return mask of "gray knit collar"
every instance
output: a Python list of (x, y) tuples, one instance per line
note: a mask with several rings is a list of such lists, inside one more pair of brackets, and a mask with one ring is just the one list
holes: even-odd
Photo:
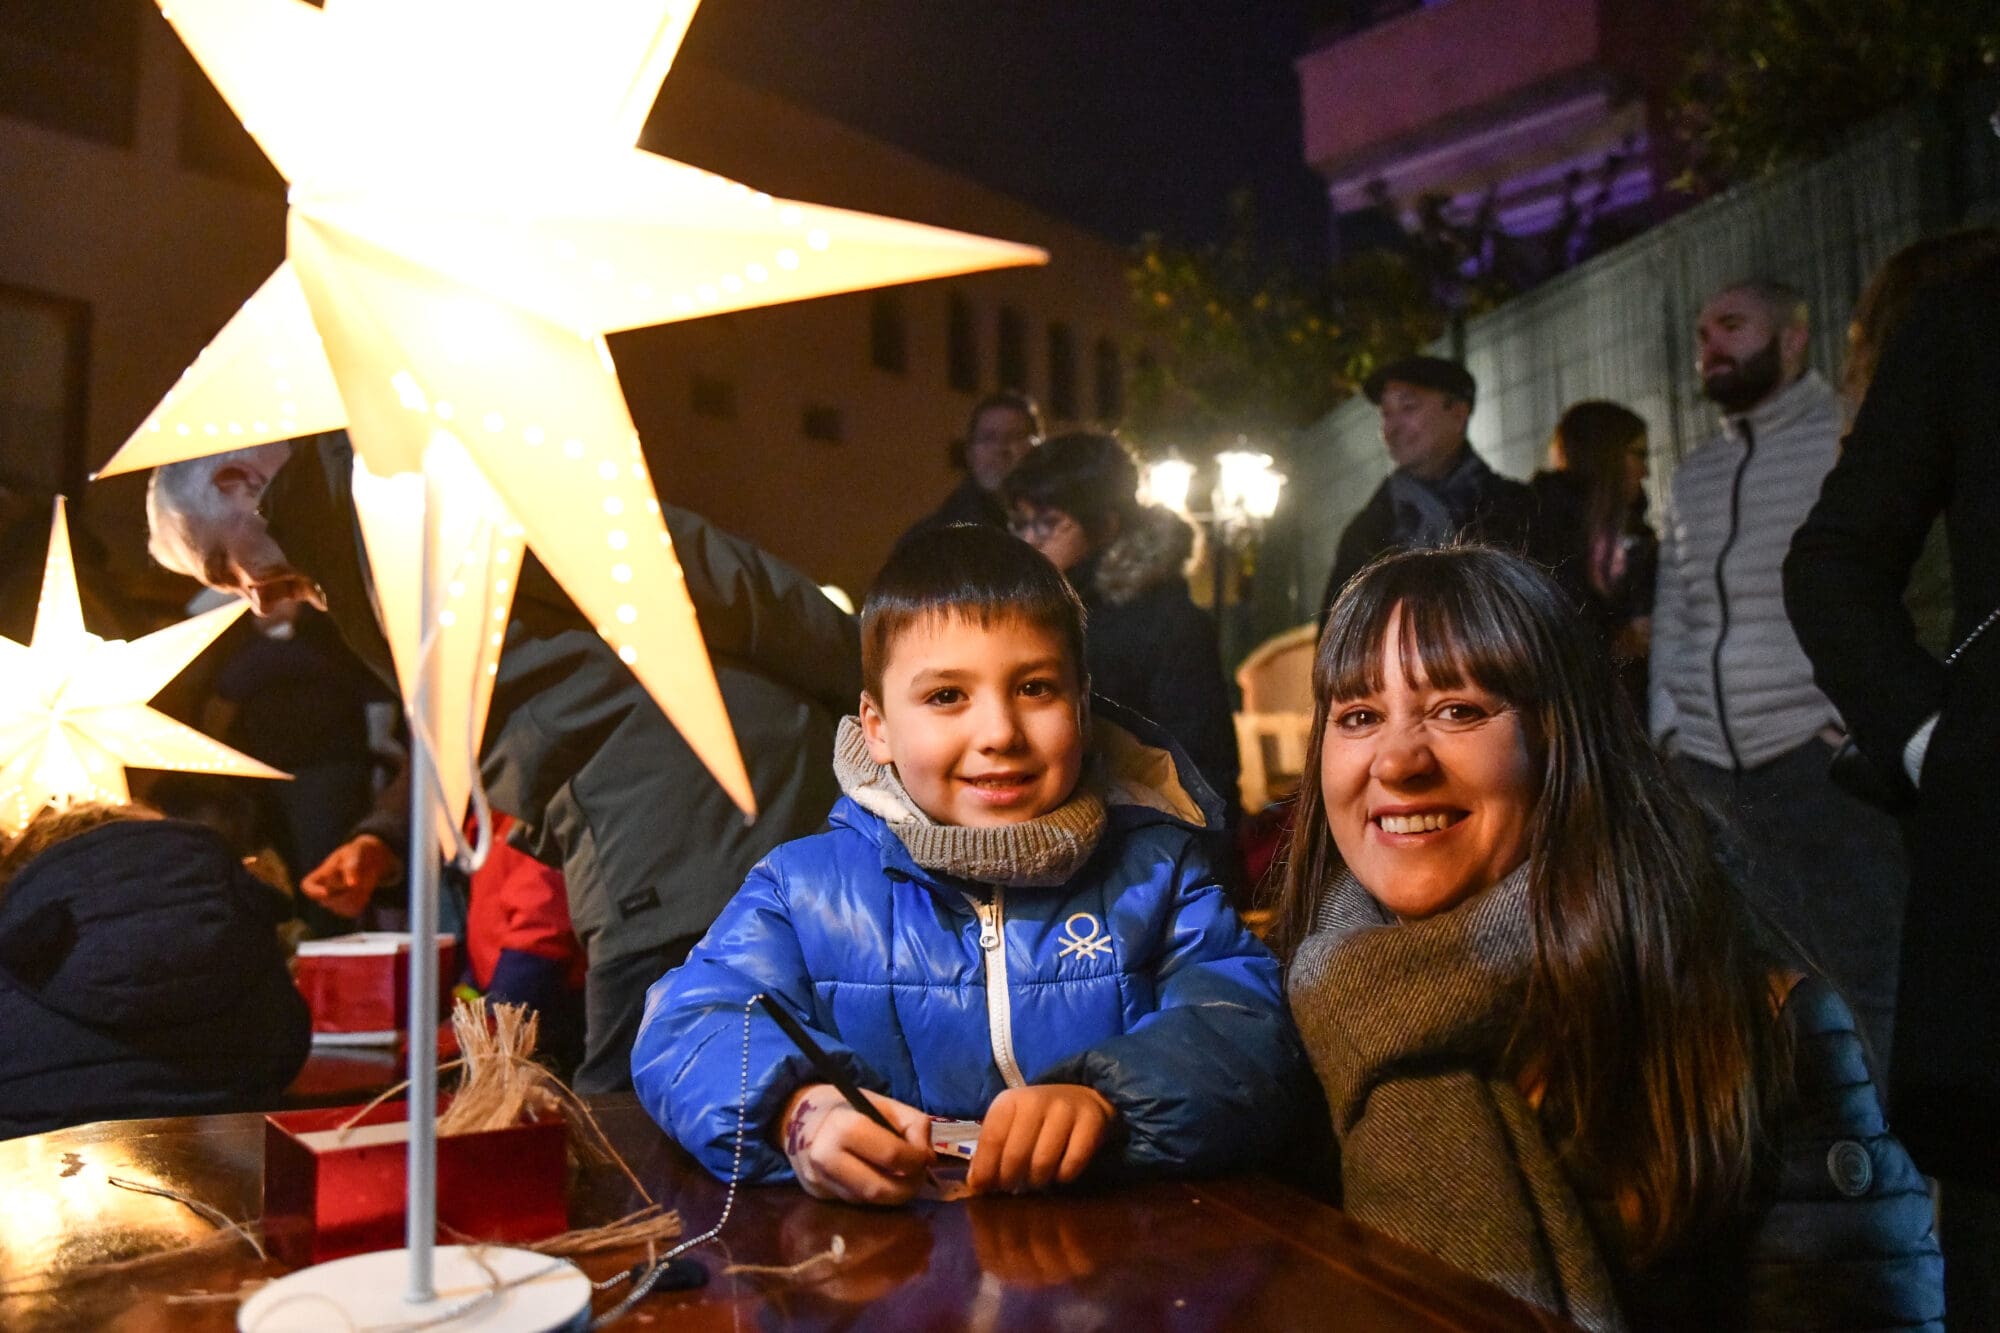
[(1024, 887), (1053, 887), (1067, 882), (1080, 870), (1097, 846), (1108, 819), (1102, 785), (1089, 763), (1073, 797), (1055, 810), (1025, 823), (979, 828), (942, 824), (928, 817), (908, 794), (893, 768), (874, 762), (857, 719), (844, 717), (837, 734), (834, 761), (835, 775), (844, 793), (866, 810), (882, 819), (919, 867), (980, 883)]
[[(1342, 865), (1316, 903), (1310, 926), (1311, 933), (1327, 932), (1340, 939), (1373, 927), (1419, 924), (1415, 921), (1405, 923), (1368, 893), (1351, 871)], [(1437, 917), (1421, 919), (1436, 921), (1454, 917), (1458, 922), (1496, 915), (1506, 919), (1518, 914), (1524, 923), (1526, 919), (1525, 903), (1531, 863), (1525, 861), (1488, 890), (1475, 894)]]

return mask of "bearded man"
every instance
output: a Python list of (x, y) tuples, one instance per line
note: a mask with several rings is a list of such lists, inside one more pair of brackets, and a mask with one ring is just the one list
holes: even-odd
[[(648, 986), (682, 960), (765, 851), (817, 828), (839, 793), (830, 768), (835, 724), (860, 695), (859, 631), (805, 575), (684, 510), (661, 507), (757, 800), (760, 818), (748, 824), (650, 697), (531, 556), (522, 566), (481, 750), (481, 772), (494, 806), (525, 826), (511, 841), (564, 872), (573, 926), (586, 952), (586, 1053), (573, 1084), (582, 1092), (612, 1091), (630, 1084), (629, 1054)], [(251, 600), (260, 615), (291, 599), (325, 608), (356, 655), (394, 685), (388, 646), (378, 623), (350, 491), (353, 454), (344, 434), (253, 447), (156, 469), (147, 492), (152, 555), (165, 566)], [(307, 878), (334, 881), (317, 897), (344, 914), (357, 913), (387, 873), (401, 873), (388, 843), (371, 846), (365, 834)]]
[(1840, 716), (1821, 690), (1784, 609), (1781, 569), (1788, 549), (1839, 455), (1843, 408), (1833, 388), (1807, 365), (1808, 308), (1797, 290), (1758, 278), (1726, 287), (1706, 301), (1696, 325), (1697, 363), (1705, 395), (1721, 409), (1721, 433), (1686, 458), (1673, 477), (1662, 541), (1649, 672), (1651, 732), (1696, 790), (1735, 823), (1750, 891), (1842, 990), (1858, 1015), (1880, 1072), (1886, 1067), (1895, 994), (1897, 946), (1907, 874), (1892, 819), (1844, 792), (1828, 778), (1828, 762), (1844, 737)]

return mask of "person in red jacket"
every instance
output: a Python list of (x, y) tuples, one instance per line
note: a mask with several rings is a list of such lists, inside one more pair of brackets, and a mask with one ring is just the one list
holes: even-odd
[[(505, 841), (517, 821), (495, 809), (490, 850), (484, 864), (470, 875), (464, 946), (471, 987), (491, 1002), (524, 1004), (540, 1013), (541, 1051), (560, 1073), (574, 1069), (583, 1055), (583, 990), (587, 961), (571, 919), (564, 875)], [(378, 887), (401, 880), (407, 837), (407, 786), (401, 775), (378, 797), (375, 809), (350, 838), (302, 879), (299, 891), (323, 908), (342, 917), (356, 918), (368, 907)]]
[(473, 986), (490, 1002), (526, 1004), (540, 1013), (541, 1049), (561, 1069), (573, 1068), (581, 1053), (583, 1029), (582, 999), (587, 960), (572, 927), (563, 873), (525, 854), (504, 840), (516, 821), (497, 810), (493, 814), (493, 842), (485, 863), (471, 875), (466, 934), (467, 969)]

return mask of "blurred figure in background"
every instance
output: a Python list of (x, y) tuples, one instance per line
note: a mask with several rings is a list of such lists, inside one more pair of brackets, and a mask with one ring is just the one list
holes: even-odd
[[(1904, 322), (1923, 289), (1937, 283), (1964, 279), (2000, 255), (2000, 228), (1983, 226), (1918, 241), (1893, 255), (1872, 278), (1857, 303), (1848, 331), (1848, 353), (1842, 374), (1841, 391), (1850, 425), (1855, 422), (1891, 333)], [(1933, 656), (1943, 658), (1954, 645), (1951, 568), (1942, 514), (1934, 521), (1902, 596), (1914, 623), (1918, 643)]]
[(1009, 518), (1001, 494), (1002, 484), (1014, 467), (1040, 443), (1043, 433), (1043, 419), (1034, 398), (1012, 389), (991, 393), (977, 402), (969, 415), (964, 441), (954, 441), (952, 463), (966, 472), (966, 478), (935, 511), (917, 522), (898, 539), (898, 544), (914, 535), (963, 522), (1004, 528)]
[(1075, 431), (1055, 437), (1028, 456), (1007, 479), (1004, 489), (1014, 531), (1064, 572), (1086, 608), (1086, 657), (1091, 689), (1158, 724), (1180, 745), (1229, 811), (1232, 828), (1239, 812), (1240, 765), (1231, 706), (1213, 619), (1192, 602), (1185, 574), (1197, 537), (1191, 524), (1173, 511), (1138, 500), (1139, 473), (1132, 452), (1113, 435)]
[(1719, 432), (1685, 458), (1675, 473), (1662, 539), (1649, 673), (1651, 733), (1695, 791), (1735, 825), (1747, 883), (1776, 921), (1836, 983), (1857, 1014), (1878, 1072), (1890, 1064), (1899, 926), (1907, 872), (1893, 820), (1839, 787), (1828, 777), (1828, 765), (1845, 737), (1839, 712), (1820, 688), (1784, 608), (1781, 570), (1791, 542), (1839, 453), (1842, 416), (1838, 395), (1808, 363), (1809, 312), (1799, 292), (1775, 280), (1754, 277), (1718, 290), (1699, 311), (1695, 340), (1704, 393), (1720, 410)]
[(1360, 569), (1386, 550), (1443, 546), (1464, 538), (1540, 555), (1534, 497), (1525, 485), (1495, 473), (1470, 445), (1467, 430), (1478, 390), (1473, 376), (1459, 362), (1418, 354), (1379, 367), (1364, 383), (1365, 397), (1380, 409), (1382, 437), (1394, 469), (1342, 531), (1317, 617), (1321, 626), (1342, 588)]
[[(1857, 310), (1848, 382), (1865, 393), (1843, 452), (1785, 562), (1786, 603), (1821, 685), (1839, 706), (1881, 787), (1899, 791), (1913, 807), (1903, 827), (1912, 867), (1896, 1015), (1890, 1108), (1920, 1167), (1938, 1178), (1949, 1318), (1954, 1329), (2000, 1329), (2000, 1051), (2000, 981), (1991, 954), (2000, 929), (2000, 845), (1992, 836), (1995, 755), (2000, 753), (2000, 507), (2000, 233), (1991, 228), (1927, 241), (1897, 254), (1874, 280)], [(1954, 609), (1950, 653), (1943, 664), (1924, 650), (1903, 597), (1937, 516), (1947, 530)]]
[[(244, 618), (251, 631), (231, 639), (236, 646), (216, 675), (205, 730), (232, 746), (291, 775), (291, 782), (254, 784), (268, 834), (296, 879), (324, 861), (370, 808), (375, 792), (366, 711), (369, 702), (394, 698), (341, 642), (337, 630), (323, 612), (297, 601), (285, 601), (258, 618)], [(301, 915), (315, 937), (352, 930), (353, 922), (329, 913), (309, 899), (301, 903)]]
[(1572, 405), (1561, 416), (1550, 443), (1549, 468), (1532, 478), (1542, 548), (1558, 581), (1580, 601), (1610, 652), (1622, 687), (1643, 717), (1659, 539), (1645, 520), (1649, 447), (1646, 421), (1628, 408), (1610, 401), (1588, 400)]

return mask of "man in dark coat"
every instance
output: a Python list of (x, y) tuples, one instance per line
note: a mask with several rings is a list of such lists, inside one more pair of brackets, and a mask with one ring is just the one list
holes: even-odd
[(1533, 534), (1535, 502), (1527, 486), (1494, 473), (1470, 446), (1465, 431), (1476, 400), (1476, 381), (1459, 363), (1429, 356), (1411, 356), (1381, 367), (1365, 381), (1364, 393), (1381, 411), (1383, 437), (1395, 469), (1343, 531), (1317, 616), (1321, 626), (1344, 584), (1367, 563), (1387, 550), (1442, 545), (1464, 537), (1527, 552)]
[(990, 394), (977, 401), (969, 416), (964, 441), (954, 443), (954, 463), (963, 467), (967, 475), (934, 512), (925, 516), (898, 538), (898, 545), (917, 534), (963, 523), (1005, 528), (1009, 518), (1000, 495), (1001, 484), (1017, 464), (1040, 443), (1043, 434), (1042, 417), (1034, 398), (1011, 388)]
[[(1914, 812), (1904, 827), (1911, 868), (1895, 1026), (1891, 1105), (1898, 1131), (1923, 1169), (1941, 1179), (1942, 1225), (1954, 1327), (2000, 1327), (1995, 1261), (2000, 1235), (2000, 975), (1992, 955), (2000, 934), (2000, 843), (1993, 836), (1995, 758), (2000, 752), (2000, 576), (2000, 264), (1990, 263), (1971, 280), (1930, 288), (1888, 342), (1846, 445), (1784, 563), (1786, 606), (1816, 676), (1882, 781), (1916, 791)], [(1935, 517), (1943, 513), (1954, 589), (1956, 661), (1942, 665), (1921, 649), (1901, 596)], [(1983, 1307), (1975, 1312), (1966, 1280), (1973, 1265), (1983, 1265)]]
[(88, 806), (41, 815), (0, 860), (0, 1139), (104, 1119), (216, 1113), (270, 1107), (304, 1064), (310, 1048), (310, 1017), (289, 973), (276, 927), (291, 911), (286, 896), (253, 878), (216, 833), (198, 825), (165, 819), (139, 808)]
[[(838, 794), (830, 766), (834, 726), (860, 696), (859, 644), (856, 628), (804, 575), (685, 511), (662, 508), (758, 804), (755, 824), (746, 821), (651, 699), (535, 560), (523, 565), (482, 746), (482, 775), (494, 805), (527, 826), (525, 849), (565, 873), (574, 928), (587, 953), (585, 1058), (574, 1082), (584, 1092), (629, 1086), (629, 1053), (648, 985), (681, 961), (766, 850), (817, 828)], [(190, 548), (182, 563), (229, 590), (297, 587), (297, 574), (315, 582), (350, 648), (387, 679), (394, 679), (387, 644), (375, 619), (350, 492), (353, 453), (344, 435), (299, 444), (273, 473), (257, 458), (241, 466), (260, 493), (265, 529), (257, 541), (231, 541), (225, 559), (201, 553), (205, 540), (161, 542), (156, 501), (155, 551)], [(172, 466), (208, 469), (219, 489), (233, 483), (228, 455)], [(255, 547), (265, 563), (291, 569), (247, 569), (243, 552)]]

